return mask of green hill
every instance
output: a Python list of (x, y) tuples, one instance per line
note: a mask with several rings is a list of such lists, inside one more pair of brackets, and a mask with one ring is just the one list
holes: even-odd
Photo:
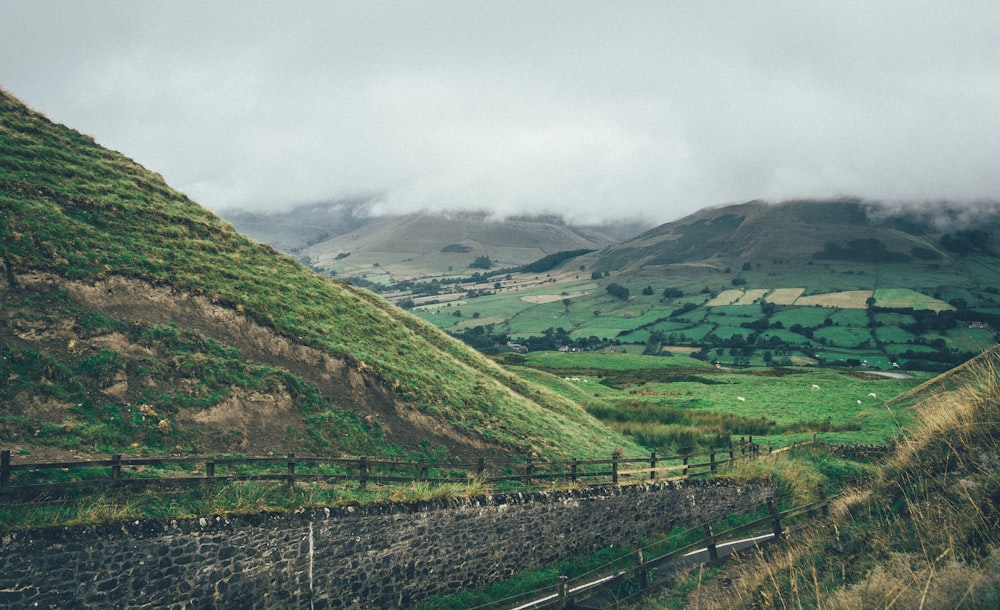
[(875, 264), (907, 263), (925, 267), (957, 266), (963, 274), (973, 273), (961, 263), (974, 256), (996, 257), (1000, 250), (996, 237), (998, 229), (998, 205), (977, 207), (984, 215), (978, 216), (966, 208), (944, 204), (934, 207), (893, 208), (859, 200), (829, 201), (790, 201), (779, 203), (756, 202), (705, 209), (680, 220), (657, 227), (630, 241), (607, 248), (596, 257), (595, 269), (617, 271), (695, 263), (710, 264), (738, 269), (749, 261), (752, 270), (783, 271), (787, 265), (857, 262)]
[(496, 218), (484, 212), (451, 213), (422, 211), (403, 215), (372, 215), (372, 201), (338, 201), (301, 205), (285, 211), (253, 212), (238, 210), (222, 211), (222, 216), (244, 234), (292, 255), (318, 272), (373, 285), (391, 287), (403, 282), (434, 277), (447, 278), (484, 270), (477, 262), (488, 259), (490, 269), (509, 269), (520, 267), (557, 252), (597, 249), (633, 237), (650, 226), (640, 222), (611, 222), (590, 226), (569, 224), (560, 216), (548, 215)]
[[(893, 409), (913, 405), (918, 421), (905, 429), (895, 454), (877, 467), (870, 482), (846, 490), (831, 507), (831, 516), (789, 536), (789, 542), (727, 569), (682, 602), (684, 607), (715, 608), (996, 608), (1000, 600), (1000, 431), (1000, 348), (993, 348), (967, 363), (924, 384), (888, 404)], [(642, 607), (679, 607), (677, 600), (667, 601), (661, 604), (652, 602)]]
[(616, 447), (639, 450), (626, 439), (608, 430), (573, 403), (512, 374), (431, 326), (366, 292), (315, 274), (270, 247), (252, 242), (210, 212), (169, 187), (161, 177), (71, 129), (50, 122), (7, 93), (0, 93), (0, 249), (4, 270), (0, 291), (0, 440), (5, 446), (38, 453), (53, 448), (82, 452), (134, 450), (361, 452), (379, 454), (445, 449), (455, 456), (497, 452), (604, 456)]

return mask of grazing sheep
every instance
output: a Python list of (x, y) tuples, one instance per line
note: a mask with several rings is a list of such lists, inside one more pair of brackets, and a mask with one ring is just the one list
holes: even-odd
[(877, 397), (876, 393), (872, 392), (873, 393), (869, 393), (868, 396), (870, 398), (877, 398)]
[(741, 402), (745, 402), (745, 397), (741, 396), (737, 396), (737, 400)]
[(860, 400), (858, 400), (856, 401), (857, 405), (862, 405), (862, 401)]
[(812, 386), (812, 390), (820, 390), (820, 386), (816, 384), (813, 384)]

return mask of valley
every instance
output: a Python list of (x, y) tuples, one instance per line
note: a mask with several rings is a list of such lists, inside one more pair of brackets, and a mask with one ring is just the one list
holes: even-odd
[[(266, 521), (278, 513), (295, 519), (331, 509), (413, 512), (421, 520), (428, 500), (484, 506), (490, 496), (579, 491), (580, 484), (506, 481), (494, 485), (469, 474), (442, 486), (426, 480), (352, 485), (339, 480), (264, 482), (256, 471), (227, 482), (210, 480), (208, 463), (221, 456), (252, 462), (258, 456), (343, 457), (445, 465), (487, 457), (524, 465), (582, 459), (643, 459), (752, 441), (769, 450), (704, 482), (774, 487), (783, 501), (813, 502), (822, 489), (845, 494), (832, 509), (836, 539), (822, 525), (793, 552), (812, 567), (816, 593), (799, 590), (808, 577), (791, 566), (767, 586), (811, 606), (824, 592), (872, 577), (881, 565), (913, 559), (899, 579), (909, 594), (947, 565), (989, 585), (996, 581), (997, 418), (1000, 228), (995, 204), (970, 222), (946, 206), (892, 215), (859, 200), (759, 202), (709, 208), (662, 226), (575, 227), (552, 217), (494, 220), (484, 213), (374, 219), (363, 214), (365, 202), (299, 210), (314, 226), (256, 217), (254, 240), (166, 184), (161, 176), (0, 92), (0, 440), (6, 457), (5, 486), (17, 462), (114, 459), (201, 456), (206, 480), (196, 488), (134, 491), (111, 482), (85, 488), (67, 468), (52, 468), (70, 493), (58, 497), (5, 495), (0, 503), (0, 529), (11, 532), (189, 519), (192, 528), (238, 516)], [(746, 606), (759, 607), (763, 588), (747, 586)], [(506, 569), (488, 576), (503, 586), (521, 576)], [(428, 606), (467, 608), (461, 598)], [(876, 550), (856, 541), (879, 539)]]

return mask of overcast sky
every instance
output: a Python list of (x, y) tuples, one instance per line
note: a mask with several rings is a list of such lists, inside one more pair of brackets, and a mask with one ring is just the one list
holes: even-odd
[(284, 209), (295, 203), (377, 195), (380, 210), (485, 209), (508, 213), (557, 212), (577, 221), (640, 216), (657, 221), (674, 220), (705, 206), (759, 199), (848, 196), (885, 200), (996, 200), (1000, 189), (1000, 1), (593, 2), (433, 1), (75, 1), (3, 0), (0, 4), (0, 86), (37, 110), (138, 161), (208, 208)]

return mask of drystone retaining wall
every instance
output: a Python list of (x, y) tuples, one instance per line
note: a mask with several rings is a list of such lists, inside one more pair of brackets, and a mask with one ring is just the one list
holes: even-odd
[(310, 608), (406, 608), (433, 595), (489, 584), (529, 567), (572, 558), (614, 545), (629, 545), (684, 523), (701, 523), (766, 500), (775, 490), (766, 486), (743, 486), (715, 480), (588, 488), (582, 490), (499, 495), (404, 504), (354, 506), (237, 518), (214, 517), (172, 521), (146, 520), (107, 525), (41, 529), (5, 533), (0, 540), (0, 607), (83, 608)]

